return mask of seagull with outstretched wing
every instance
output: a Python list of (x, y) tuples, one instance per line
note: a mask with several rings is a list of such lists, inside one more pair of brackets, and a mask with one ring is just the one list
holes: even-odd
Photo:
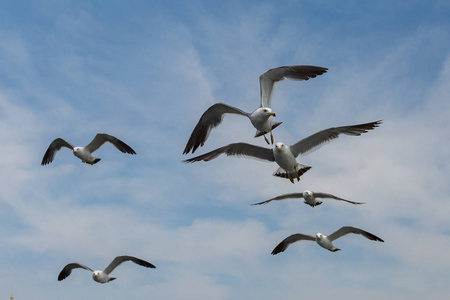
[(51, 163), (54, 159), (56, 152), (63, 148), (67, 148), (73, 151), (74, 155), (82, 160), (82, 162), (93, 165), (100, 161), (101, 159), (91, 155), (106, 143), (108, 142), (112, 144), (119, 150), (124, 153), (133, 154), (137, 154), (132, 148), (122, 141), (113, 136), (106, 134), (102, 133), (98, 133), (94, 138), (87, 146), (83, 147), (74, 147), (73, 145), (61, 138), (55, 139), (49, 146), (42, 160), (41, 165), (45, 165)]
[(288, 237), (278, 244), (273, 250), (271, 254), (275, 255), (286, 250), (290, 244), (303, 240), (310, 241), (315, 241), (322, 247), (332, 252), (340, 251), (341, 249), (335, 247), (332, 242), (337, 239), (342, 237), (348, 234), (359, 234), (370, 240), (384, 242), (381, 238), (378, 237), (373, 234), (358, 228), (353, 227), (349, 226), (345, 226), (331, 234), (327, 236), (320, 233), (317, 233), (315, 237), (310, 235), (300, 234), (301, 233), (294, 234)]
[(92, 276), (94, 280), (100, 283), (105, 283), (117, 279), (114, 277), (110, 277), (109, 274), (118, 266), (122, 263), (126, 261), (131, 261), (139, 265), (149, 268), (157, 268), (153, 264), (138, 258), (131, 256), (117, 256), (103, 271), (99, 270), (95, 271), (88, 267), (78, 263), (70, 263), (66, 265), (60, 273), (58, 277), (58, 281), (62, 281), (70, 275), (73, 269), (82, 268), (92, 272)]
[(279, 177), (288, 178), (293, 184), (296, 177), (298, 182), (301, 175), (308, 171), (312, 167), (303, 165), (297, 162), (296, 158), (300, 155), (304, 155), (318, 149), (319, 147), (343, 134), (354, 136), (358, 136), (371, 130), (377, 127), (382, 123), (378, 121), (362, 124), (329, 128), (318, 132), (290, 146), (288, 146), (281, 142), (277, 143), (273, 149), (261, 147), (244, 143), (233, 143), (196, 157), (185, 160), (183, 162), (190, 163), (201, 161), (209, 161), (225, 153), (228, 156), (244, 156), (278, 163), (279, 167), (273, 175)]
[(271, 143), (274, 143), (272, 131), (283, 122), (275, 122), (272, 117), (276, 116), (271, 107), (272, 97), (274, 90), (276, 84), (284, 79), (299, 80), (307, 80), (323, 74), (328, 70), (327, 68), (305, 65), (297, 65), (295, 66), (284, 66), (271, 69), (267, 71), (260, 76), (260, 83), (261, 105), (253, 113), (248, 113), (240, 109), (224, 103), (217, 103), (208, 108), (201, 117), (193, 131), (185, 147), (183, 154), (188, 154), (191, 150), (193, 154), (197, 148), (204, 145), (212, 129), (218, 126), (222, 121), (226, 114), (234, 114), (244, 116), (249, 118), (252, 124), (257, 130), (255, 137), (263, 136), (269, 145), (269, 141), (264, 134), (270, 133), (271, 137)]
[(324, 203), (316, 198), (327, 198), (342, 201), (353, 204), (364, 204), (364, 202), (356, 202), (344, 199), (328, 193), (318, 192), (308, 191), (310, 190), (306, 190), (301, 193), (294, 193), (284, 194), (270, 199), (262, 202), (251, 204), (252, 205), (259, 205), (266, 204), (272, 201), (276, 201), (295, 198), (304, 198), (304, 203), (313, 207), (317, 206)]

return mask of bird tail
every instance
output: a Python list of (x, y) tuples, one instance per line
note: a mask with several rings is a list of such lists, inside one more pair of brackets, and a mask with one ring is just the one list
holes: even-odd
[[(254, 137), (256, 138), (268, 133), (268, 132), (261, 131), (257, 130), (255, 135)], [(272, 124), (272, 128), (270, 129), (274, 130), (277, 127), (283, 123), (281, 122), (274, 122)]]
[[(289, 178), (286, 171), (282, 168), (280, 167), (271, 175), (283, 178)], [(305, 173), (310, 169), (311, 169), (311, 166), (301, 165), (303, 164), (298, 164), (298, 171), (297, 173), (299, 177), (303, 175)]]
[(102, 158), (95, 158), (92, 163), (93, 164), (94, 164), (98, 163), (101, 159)]
[(336, 252), (342, 250), (338, 248), (334, 248), (331, 250), (329, 251)]
[(110, 277), (108, 282), (112, 281), (116, 279), (115, 277)]

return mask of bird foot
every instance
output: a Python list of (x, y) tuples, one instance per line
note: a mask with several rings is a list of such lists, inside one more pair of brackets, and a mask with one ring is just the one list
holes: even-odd
[(266, 136), (264, 134), (264, 138), (267, 144), (271, 144), (270, 143)]
[(273, 131), (270, 131), (271, 143), (272, 144), (274, 144), (274, 138), (272, 132)]
[(288, 173), (287, 172), (288, 179), (292, 182), (290, 183), (294, 183), (294, 180), (292, 176)]

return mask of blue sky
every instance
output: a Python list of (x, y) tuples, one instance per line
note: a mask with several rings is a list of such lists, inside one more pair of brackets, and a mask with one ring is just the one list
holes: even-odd
[[(449, 294), (450, 242), (449, 156), (450, 82), (450, 4), (446, 1), (113, 1), (3, 1), (0, 5), (0, 116), (1, 160), (0, 177), (0, 297), (6, 299), (13, 293), (16, 299), (82, 299), (100, 297), (116, 299), (298, 299), (299, 295), (309, 299), (381, 299), (444, 299)], [(251, 112), (259, 105), (259, 75), (272, 67), (303, 64), (329, 67), (328, 73), (306, 82), (284, 81), (276, 86), (272, 107), (283, 124), (273, 132), (276, 140), (291, 144), (317, 131), (334, 126), (348, 125), (384, 119), (381, 127), (358, 138), (344, 136), (298, 160), (313, 167), (297, 184), (271, 176), (277, 165), (244, 158), (222, 157), (207, 163), (182, 164), (184, 145), (202, 113), (213, 103), (221, 101)], [(108, 145), (97, 152), (102, 161), (93, 167), (82, 163), (64, 148), (52, 164), (43, 167), (39, 164), (50, 142), (60, 136), (75, 145), (85, 146), (100, 131), (120, 138), (137, 151), (137, 156), (125, 155)], [(269, 252), (290, 233), (328, 234), (345, 225), (359, 227), (380, 236), (386, 243), (377, 243), (352, 235), (334, 243), (343, 251), (332, 253), (312, 243), (300, 242), (292, 245), (286, 252), (273, 257)], [(253, 139), (254, 129), (246, 119), (229, 115), (196, 153), (201, 154), (230, 143), (244, 142), (265, 146), (264, 139)], [(76, 261), (96, 269), (103, 269), (116, 255), (135, 255), (158, 266), (152, 271), (128, 262), (111, 273), (119, 279), (104, 285), (94, 282), (85, 270), (75, 270), (68, 279), (58, 283), (57, 275), (67, 263)], [(359, 206), (329, 201), (314, 209), (294, 199), (261, 206), (249, 205), (286, 193), (307, 190), (326, 192), (366, 204)]]

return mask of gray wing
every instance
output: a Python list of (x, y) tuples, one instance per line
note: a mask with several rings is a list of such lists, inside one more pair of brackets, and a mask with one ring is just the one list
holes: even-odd
[(73, 150), (73, 145), (61, 138), (57, 138), (51, 143), (46, 151), (42, 160), (41, 165), (45, 165), (51, 163), (54, 159), (54, 157), (57, 151), (58, 151), (63, 147)]
[(313, 192), (313, 195), (317, 198), (331, 198), (337, 200), (344, 201), (353, 204), (364, 204), (364, 202), (356, 202), (348, 200), (335, 196), (331, 194), (318, 192), (319, 193)]
[(93, 270), (88, 267), (78, 263), (70, 263), (66, 265), (60, 273), (58, 277), (58, 281), (64, 280), (66, 278), (70, 275), (73, 269), (78, 268), (82, 268), (90, 271), (93, 272)]
[(226, 114), (234, 114), (247, 116), (248, 118), (249, 114), (235, 107), (222, 103), (216, 103), (207, 109), (203, 114), (193, 131), (188, 141), (184, 150), (183, 154), (188, 154), (192, 149), (192, 154), (199, 146), (203, 146), (207, 139), (209, 135), (211, 130), (216, 127), (221, 123), (223, 119)]
[(302, 193), (292, 193), (288, 194), (284, 194), (270, 199), (265, 201), (253, 204), (250, 205), (259, 205), (266, 204), (272, 201), (277, 200), (282, 200), (290, 198), (303, 198), (303, 197)]
[(362, 235), (368, 239), (376, 241), (384, 242), (382, 239), (368, 232), (361, 229), (349, 226), (345, 226), (327, 236), (330, 241), (333, 241), (339, 238), (351, 233), (356, 234), (360, 234)]
[(271, 107), (272, 97), (274, 90), (275, 86), (278, 82), (283, 80), (287, 78), (293, 80), (307, 80), (313, 78), (326, 72), (329, 69), (321, 67), (304, 65), (297, 65), (295, 66), (284, 66), (271, 69), (267, 71), (260, 76), (261, 106), (266, 107)]
[(315, 241), (315, 237), (308, 235), (301, 234), (297, 233), (298, 234), (294, 234), (288, 237), (278, 244), (273, 250), (271, 254), (274, 255), (279, 254), (277, 253), (283, 252), (287, 249), (289, 245), (300, 240), (302, 240)]
[(85, 148), (87, 150), (91, 153), (92, 153), (96, 151), (106, 143), (109, 142), (114, 145), (117, 149), (124, 153), (132, 154), (136, 154), (136, 153), (132, 148), (122, 141), (113, 136), (106, 134), (102, 133), (98, 133), (94, 138)]
[(109, 274), (118, 266), (122, 263), (126, 261), (131, 261), (139, 265), (149, 268), (156, 268), (154, 265), (148, 262), (138, 258), (130, 256), (118, 256), (105, 268), (104, 273)]
[(254, 158), (262, 160), (275, 161), (275, 158), (272, 149), (265, 148), (245, 143), (234, 143), (217, 149), (207, 153), (190, 159), (184, 160), (185, 163), (191, 163), (199, 161), (209, 161), (216, 158), (224, 153), (228, 156), (242, 156)]
[(339, 137), (339, 135), (343, 134), (355, 136), (358, 136), (371, 130), (379, 126), (383, 122), (380, 120), (378, 121), (362, 124), (348, 126), (334, 127), (323, 130), (316, 133), (308, 137), (301, 140), (295, 144), (291, 145), (290, 149), (294, 156), (296, 157), (300, 154), (304, 155), (305, 154), (316, 150), (323, 145), (328, 142)]

